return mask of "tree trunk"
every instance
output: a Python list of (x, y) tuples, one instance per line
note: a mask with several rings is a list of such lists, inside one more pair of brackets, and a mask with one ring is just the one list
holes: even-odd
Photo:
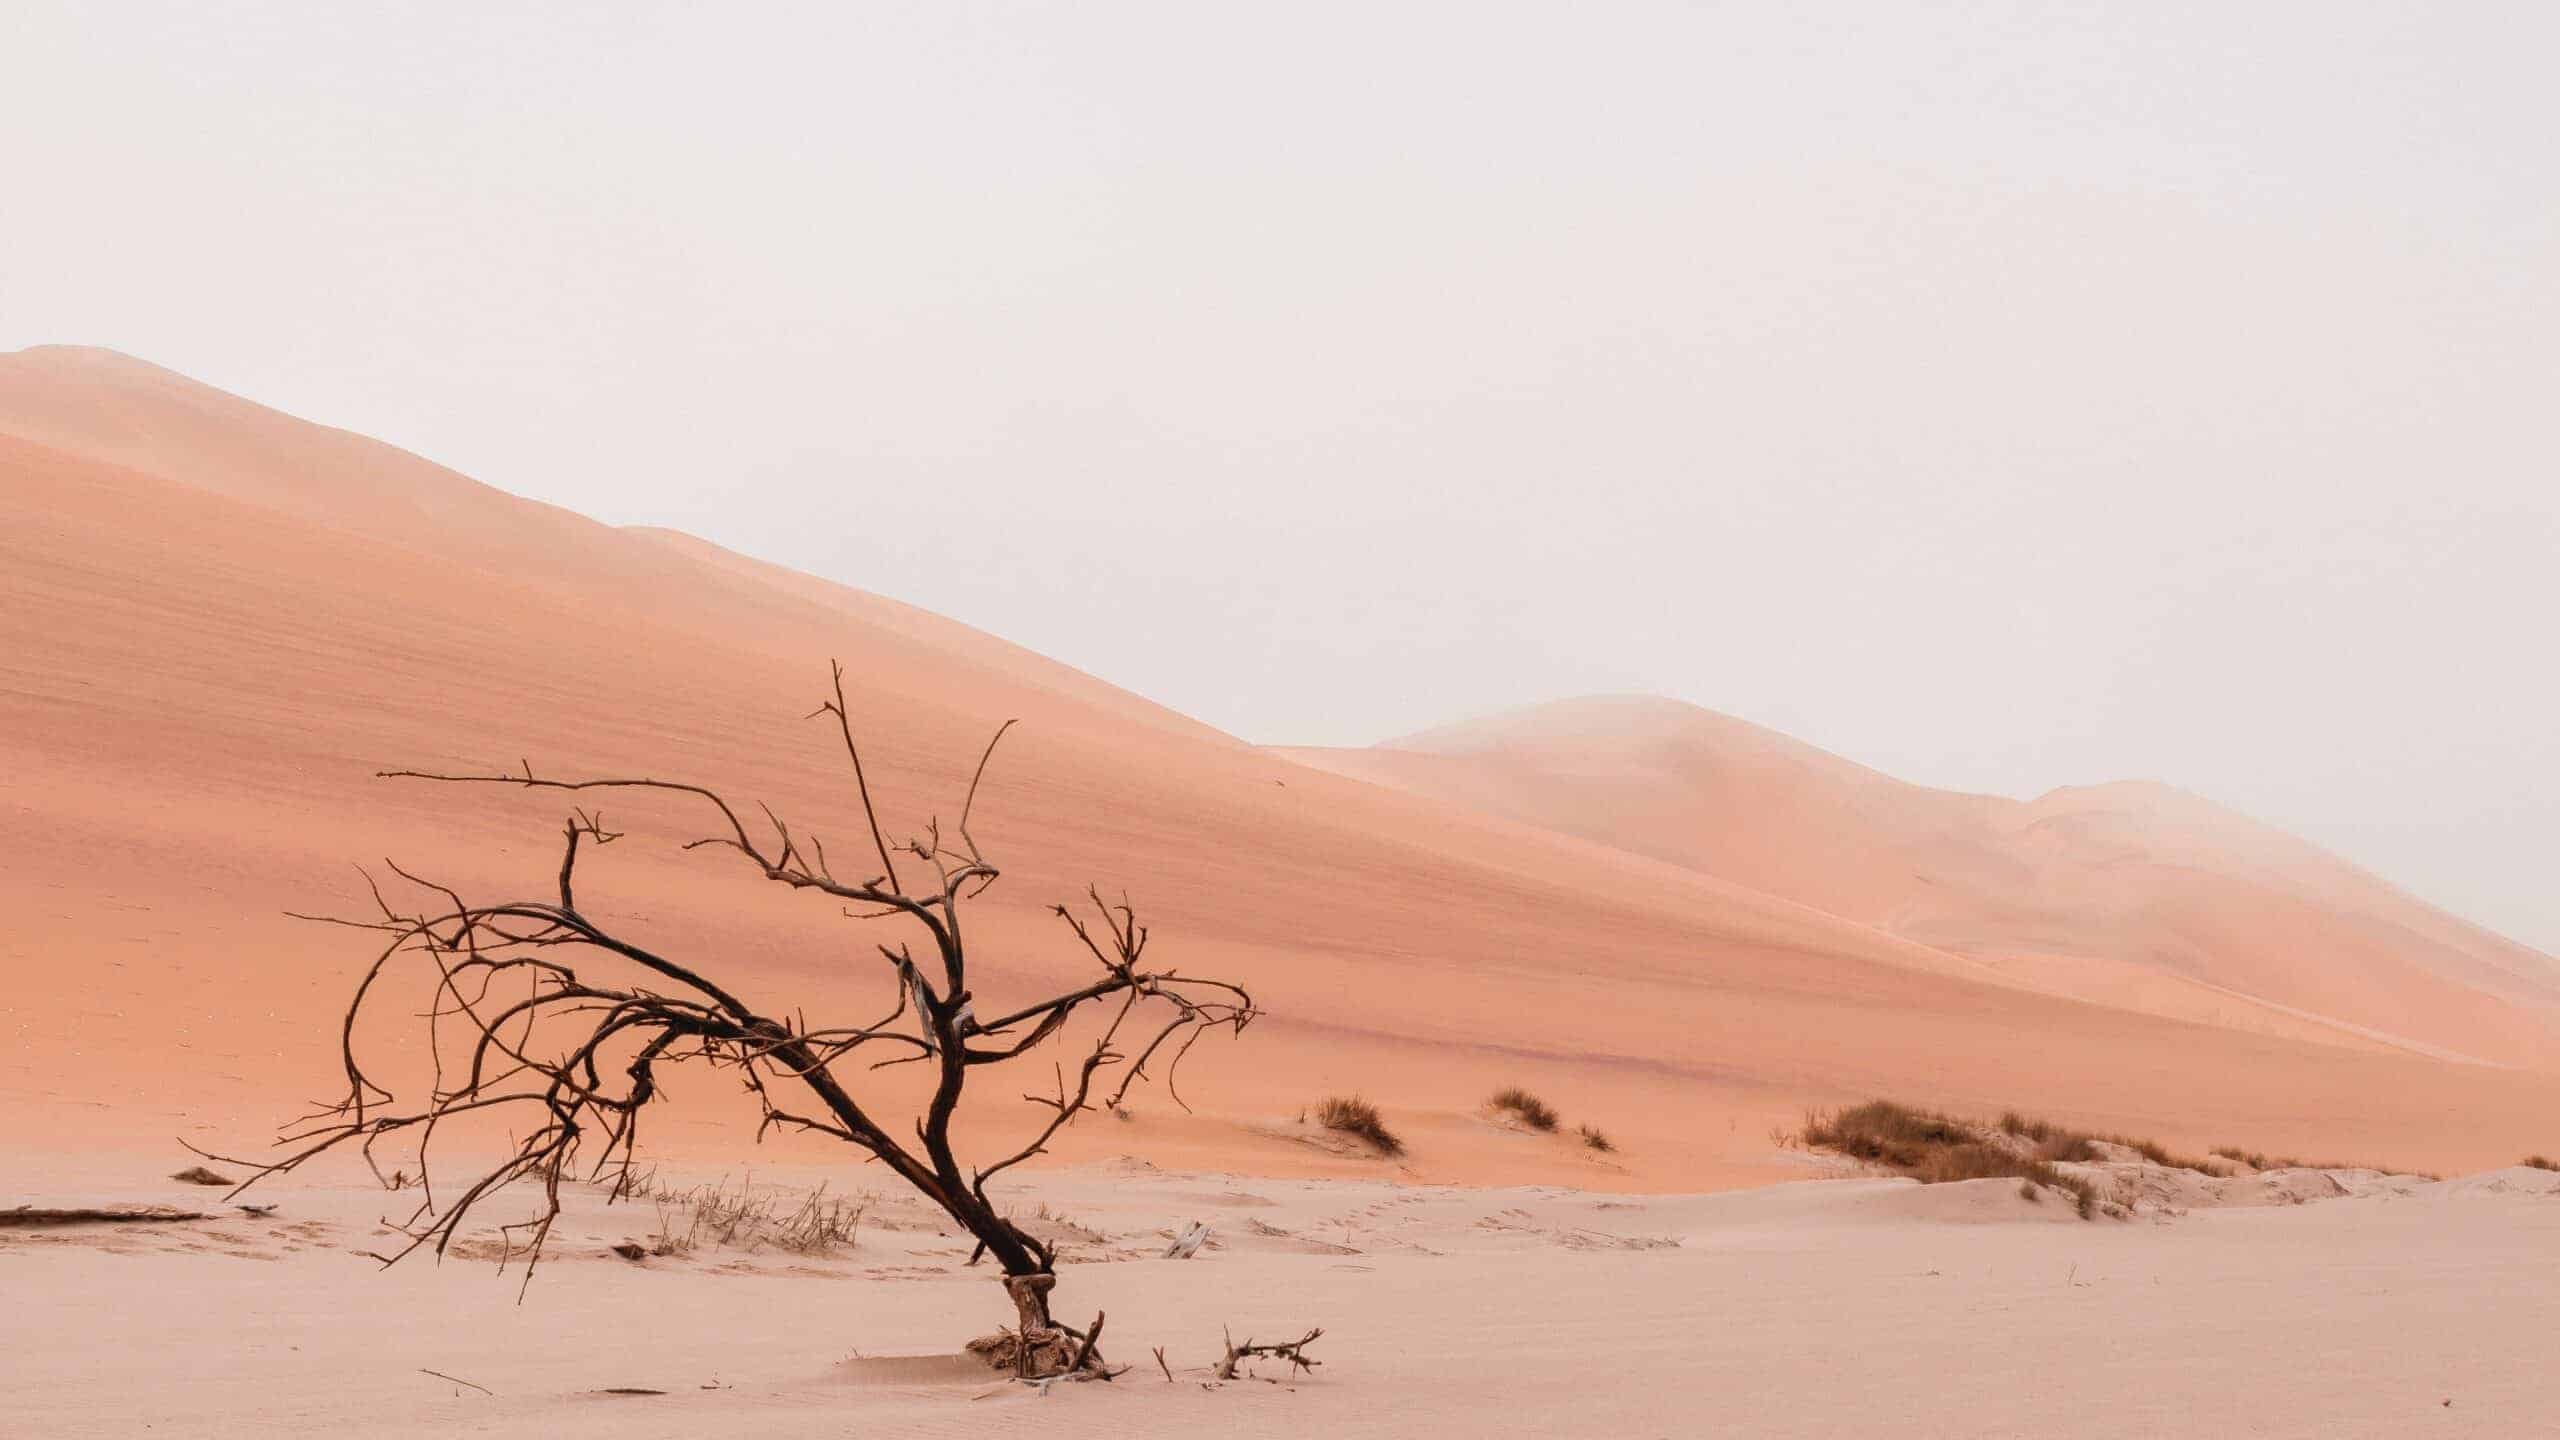
[(1053, 1272), (1005, 1276), (1004, 1284), (1017, 1308), (1020, 1343), (1017, 1352), (1017, 1373), (1029, 1379), (1064, 1373), (1073, 1361), (1073, 1352), (1068, 1335), (1051, 1320), (1048, 1298), (1057, 1281)]

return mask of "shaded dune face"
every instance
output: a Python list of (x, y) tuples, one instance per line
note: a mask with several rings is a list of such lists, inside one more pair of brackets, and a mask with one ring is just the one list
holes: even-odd
[[(2276, 837), (2242, 864), (2224, 818), (2180, 798), (2065, 791), (2030, 804), (1920, 791), (1748, 726), (1657, 702), (1600, 702), (1611, 728), (1566, 706), (1538, 736), (1465, 728), (1371, 752), (1284, 752), (1255, 748), (1106, 683), (936, 615), (663, 532), (615, 528), (497, 491), (390, 446), (292, 418), (121, 355), (50, 348), (0, 357), (0, 950), (11, 1044), (0, 1048), (0, 1143), (253, 1142), (333, 1080), (336, 1013), (366, 956), (361, 937), (287, 920), (282, 911), (355, 913), (383, 855), (488, 899), (543, 895), (556, 865), (557, 801), (374, 780), (383, 767), (510, 769), (695, 778), (852, 844), (861, 825), (832, 736), (800, 722), (841, 659), (885, 820), (901, 833), (953, 812), (986, 736), (1013, 717), (972, 824), (1006, 875), (972, 920), (979, 983), (992, 1003), (1054, 989), (1091, 965), (1044, 909), (1094, 881), (1131, 894), (1168, 963), (1247, 981), (1272, 1014), (1236, 1045), (1203, 1045), (1183, 1079), (1190, 1112), (1151, 1094), (1132, 1120), (1082, 1124), (1059, 1150), (1271, 1172), (1373, 1174), (1384, 1162), (1312, 1145), (1294, 1117), (1323, 1095), (1361, 1092), (1387, 1110), (1420, 1177), (1686, 1189), (1798, 1174), (1767, 1142), (1806, 1105), (1887, 1093), (1947, 1107), (2023, 1106), (2097, 1128), (2457, 1170), (2544, 1146), (2554, 1105), (2549, 964)], [(631, 838), (581, 865), (581, 905), (726, 978), (765, 1008), (869, 1019), (881, 1007), (873, 932), (679, 842), (702, 833), (696, 815), (640, 804), (610, 816)], [(1619, 1141), (1614, 1156), (1512, 1134), (1479, 1113), (1502, 1084), (1522, 1084)], [(693, 1079), (655, 1136), (669, 1151), (734, 1152), (725, 1080)]]

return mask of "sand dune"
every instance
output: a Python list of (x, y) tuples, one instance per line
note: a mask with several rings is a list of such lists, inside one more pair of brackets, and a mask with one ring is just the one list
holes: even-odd
[(2560, 964), (2447, 914), (2304, 842), (2166, 785), (2130, 782), (2061, 789), (2026, 802), (1917, 787), (1733, 718), (1669, 700), (1594, 696), (1451, 726), (1364, 749), (1288, 751), (1309, 764), (1658, 859), (1851, 918), (1939, 950), (1983, 959), (2023, 983), (2136, 1009), (2348, 1044), (2370, 1041), (2497, 1064), (2552, 1065)]
[[(1341, 758), (1260, 751), (1075, 671), (912, 608), (659, 533), (617, 529), (496, 491), (388, 446), (284, 416), (119, 355), (49, 348), (0, 358), (0, 894), (9, 1047), (0, 1052), (0, 1141), (140, 1145), (255, 1137), (328, 1082), (334, 1017), (358, 958), (347, 937), (280, 913), (354, 908), (363, 892), (350, 864), (387, 855), (484, 894), (539, 893), (554, 861), (555, 805), (373, 780), (389, 764), (685, 775), (738, 791), (833, 836), (858, 826), (828, 737), (803, 724), (832, 656), (845, 662), (887, 818), (905, 828), (952, 806), (991, 728), (1019, 716), (980, 799), (978, 832), (1008, 868), (974, 932), (991, 990), (1055, 984), (1078, 964), (1042, 907), (1094, 880), (1129, 890), (1186, 969), (1246, 978), (1273, 1010), (1239, 1048), (1203, 1050), (1184, 1086), (1196, 1116), (1148, 1096), (1132, 1127), (1075, 1139), (1068, 1158), (1131, 1146), (1173, 1165), (1282, 1175), (1378, 1175), (1383, 1162), (1322, 1152), (1278, 1133), (1316, 1095), (1365, 1090), (1409, 1133), (1408, 1179), (1686, 1190), (1790, 1175), (1766, 1136), (1808, 1104), (1883, 1093), (1970, 1110), (2018, 1104), (2105, 1129), (2464, 1172), (2543, 1146), (2559, 1094), (2540, 959), (2278, 852), (2192, 881), (2196, 855), (2232, 848), (2213, 825), (2098, 798), (1918, 801), (1778, 742), (1695, 799), (1750, 822), (1677, 829), (1696, 809), (1623, 800), (1642, 773), (1534, 777), (1453, 746), (1418, 760), (1464, 778), (1430, 786)], [(642, 805), (614, 816), (634, 833), (588, 881), (589, 904), (789, 1009), (870, 1008), (848, 921), (674, 844), (696, 833), (691, 817)], [(1621, 1138), (1616, 1158), (1519, 1139), (1477, 1114), (1485, 1092), (1518, 1081)], [(734, 1151), (717, 1097), (693, 1094), (660, 1139), (673, 1154)], [(1664, 843), (1564, 822), (1573, 805), (1589, 818), (1648, 817)], [(1849, 796), (1839, 819), (1807, 794)]]

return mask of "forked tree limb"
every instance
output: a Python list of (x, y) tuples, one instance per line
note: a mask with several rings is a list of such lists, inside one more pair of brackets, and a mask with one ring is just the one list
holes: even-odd
[(1304, 1350), (1324, 1333), (1321, 1328), (1314, 1328), (1295, 1341), (1259, 1345), (1250, 1339), (1239, 1346), (1229, 1332), (1225, 1337), (1225, 1355), (1215, 1368), (1214, 1375), (1221, 1380), (1234, 1379), (1239, 1362), (1254, 1357), (1265, 1356), (1288, 1360), (1293, 1375), (1301, 1371), (1310, 1371), (1321, 1362), (1305, 1355)]

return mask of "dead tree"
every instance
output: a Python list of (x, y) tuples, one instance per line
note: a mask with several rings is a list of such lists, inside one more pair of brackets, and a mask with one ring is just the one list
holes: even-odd
[[(345, 1095), (296, 1124), (279, 1142), (285, 1158), (260, 1164), (244, 1186), (352, 1144), (381, 1178), (376, 1151), (388, 1141), (415, 1170), (425, 1196), (403, 1225), (409, 1240), (385, 1264), (427, 1247), (441, 1256), (476, 1207), (520, 1180), (538, 1185), (542, 1202), (531, 1218), (501, 1227), (507, 1259), (523, 1258), (527, 1285), (560, 1211), (563, 1180), (627, 1177), (663, 1069), (691, 1061), (738, 1075), (762, 1113), (756, 1137), (776, 1127), (827, 1135), (863, 1151), (945, 1212), (996, 1260), (1017, 1315), (1016, 1367), (1026, 1376), (1101, 1366), (1089, 1333), (1053, 1320), (1054, 1251), (999, 1210), (988, 1182), (1042, 1152), (1058, 1132), (1097, 1103), (1113, 1108), (1157, 1064), (1170, 1094), (1180, 1061), (1210, 1029), (1242, 1030), (1258, 1012), (1242, 987), (1143, 966), (1149, 933), (1125, 901), (1111, 905), (1090, 888), (1091, 916), (1052, 906), (1101, 973), (1064, 993), (1003, 1009), (973, 991), (961, 911), (1000, 875), (969, 832), (974, 797), (1007, 721), (980, 756), (951, 841), (935, 822), (901, 845), (887, 839), (872, 801), (837, 665), (832, 698), (809, 716), (833, 718), (870, 842), (860, 880), (839, 879), (822, 844), (760, 806), (764, 825), (752, 828), (729, 801), (705, 786), (650, 779), (381, 771), (384, 778), (572, 792), (648, 791), (699, 802), (714, 825), (682, 848), (732, 851), (775, 883), (835, 900), (848, 918), (899, 926), (901, 939), (875, 945), (887, 1012), (865, 1023), (808, 1023), (801, 1012), (751, 1004), (737, 981), (626, 940), (579, 905), (574, 885), (583, 850), (620, 839), (594, 811), (573, 807), (565, 823), (554, 898), (473, 905), (453, 890), (391, 867), (424, 898), (404, 910), (372, 887), (381, 918), (349, 922), (390, 936), (358, 982), (341, 1026)], [(1024, 1096), (1047, 1113), (1022, 1144), (985, 1164), (966, 1163), (954, 1147), (953, 1122), (979, 1069), (1024, 1057), (1089, 1007), (1104, 1017), (1072, 1080), (1056, 1065), (1053, 1095)], [(405, 1104), (369, 1074), (358, 1035), (392, 966), (423, 961), (436, 998), (424, 1017), (435, 1075), (422, 1097)], [(513, 1149), (456, 1189), (439, 1185), (428, 1164), (439, 1126), (512, 1115)], [(907, 1063), (927, 1067), (934, 1083), (908, 1138), (893, 1132), (873, 1072)]]

